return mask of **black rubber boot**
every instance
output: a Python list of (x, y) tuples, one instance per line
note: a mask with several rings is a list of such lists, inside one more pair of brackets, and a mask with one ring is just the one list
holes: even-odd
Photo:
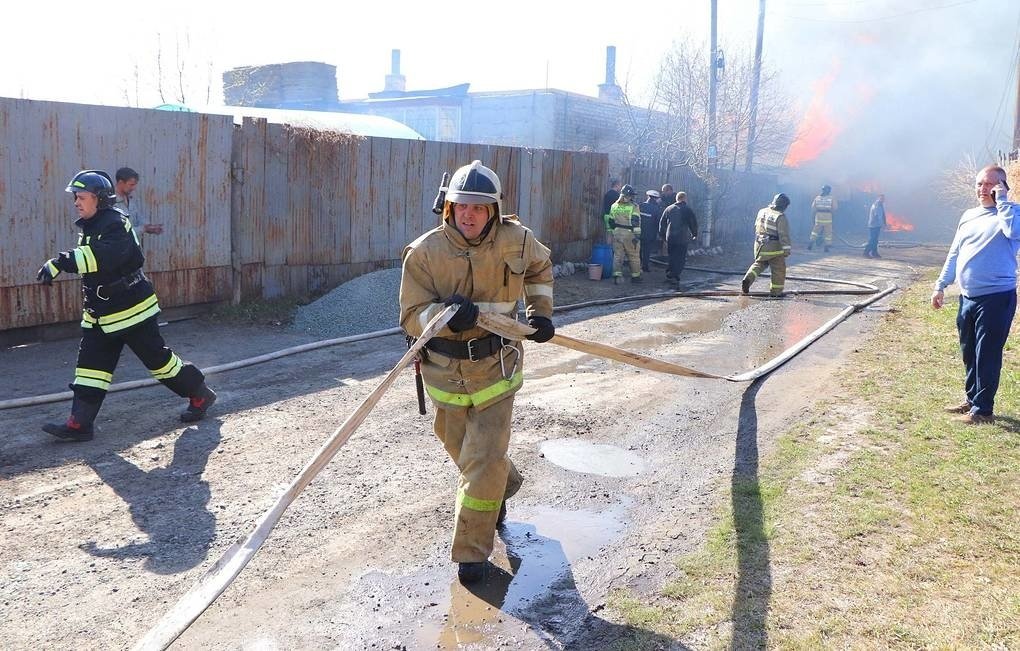
[(75, 396), (73, 401), (71, 414), (65, 424), (45, 424), (42, 429), (47, 433), (63, 440), (75, 442), (85, 442), (93, 439), (95, 430), (94, 421), (102, 403), (88, 403)]
[(632, 284), (638, 284), (643, 283), (641, 276), (632, 276), (631, 279)]
[(750, 288), (753, 282), (754, 278), (749, 276), (745, 276), (741, 282), (741, 294), (745, 295), (749, 293)]
[(470, 584), (479, 582), (484, 578), (486, 562), (463, 562), (458, 564), (458, 578), (462, 584)]
[(182, 422), (196, 422), (201, 420), (205, 417), (207, 410), (217, 401), (217, 395), (204, 382), (195, 396), (190, 397), (188, 406), (186, 410), (179, 415)]

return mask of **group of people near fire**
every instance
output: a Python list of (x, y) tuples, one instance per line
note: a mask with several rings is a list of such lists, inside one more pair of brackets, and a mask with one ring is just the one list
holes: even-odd
[[(679, 278), (686, 265), (689, 244), (698, 240), (698, 222), (695, 214), (688, 204), (686, 192), (675, 192), (671, 184), (662, 185), (661, 190), (647, 189), (645, 202), (637, 204), (637, 190), (630, 184), (621, 185), (615, 178), (603, 198), (603, 212), (606, 230), (613, 246), (613, 278), (618, 284), (624, 280), (624, 265), (629, 264), (631, 283), (642, 283), (642, 272), (649, 272), (652, 254), (665, 244), (667, 253), (666, 282), (679, 289)], [(759, 211), (754, 222), (754, 261), (742, 280), (742, 292), (746, 294), (755, 280), (767, 267), (771, 268), (770, 295), (781, 296), (785, 285), (785, 260), (791, 253), (790, 229), (785, 213), (791, 201), (784, 192), (775, 195), (769, 205)], [(807, 250), (818, 247), (829, 253), (833, 236), (833, 216), (838, 208), (830, 186), (826, 183), (811, 203), (813, 225)], [(881, 230), (887, 226), (883, 194), (879, 194), (870, 208), (867, 225), (870, 236), (864, 250), (864, 257), (879, 258), (878, 239)]]
[[(436, 201), (442, 222), (407, 245), (403, 252), (398, 324), (410, 338), (421, 337), (432, 318), (456, 307), (447, 324), (426, 342), (419, 361), (424, 388), (434, 407), (433, 431), (459, 470), (451, 555), (463, 583), (479, 582), (486, 574), (496, 531), (507, 515), (507, 501), (522, 487), (523, 477), (508, 456), (514, 397), (524, 384), (524, 343), (495, 335), (479, 325), (480, 313), (500, 314), (516, 319), (522, 301), (532, 343), (545, 343), (553, 339), (553, 268), (550, 251), (517, 216), (503, 213), (503, 191), (498, 174), (477, 160), (456, 170)], [(65, 189), (73, 195), (79, 233), (78, 245), (47, 260), (38, 271), (38, 281), (49, 286), (62, 272), (81, 276), (84, 306), (79, 353), (71, 386), (74, 395), (67, 423), (44, 425), (45, 432), (68, 441), (92, 440), (96, 420), (124, 345), (130, 347), (156, 379), (189, 402), (179, 418), (188, 424), (201, 420), (217, 399), (200, 369), (178, 357), (164, 342), (156, 320), (160, 309), (153, 286), (142, 271), (144, 256), (128, 212), (119, 208), (114, 183), (104, 171), (86, 169), (73, 176)], [(1018, 205), (1008, 202), (1005, 171), (989, 165), (977, 177), (978, 207), (964, 213), (931, 299), (932, 308), (942, 308), (945, 287), (959, 281), (961, 293), (957, 323), (966, 375), (964, 401), (947, 409), (968, 423), (990, 422), (1002, 363), (1002, 352), (1016, 307), (1016, 256), (1020, 247), (1020, 229), (1012, 224)], [(639, 282), (650, 261), (640, 250), (645, 242), (650, 251), (658, 240), (668, 243), (670, 277), (675, 280), (684, 269), (688, 244), (698, 236), (698, 222), (683, 193), (668, 186), (646, 192), (646, 201), (637, 205), (635, 188), (625, 184), (605, 209), (617, 259), (630, 261), (632, 282)], [(791, 241), (786, 213), (791, 199), (780, 192), (754, 218), (754, 260), (741, 281), (744, 294), (766, 268), (771, 268), (770, 295), (782, 296)], [(830, 247), (836, 203), (827, 184), (812, 204), (815, 220), (810, 246)], [(881, 195), (872, 208), (868, 225), (872, 235), (865, 255), (877, 257), (877, 234), (886, 220)]]

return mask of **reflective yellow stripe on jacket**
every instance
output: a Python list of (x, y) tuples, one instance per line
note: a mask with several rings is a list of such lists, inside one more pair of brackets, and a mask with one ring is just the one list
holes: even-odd
[(509, 379), (503, 379), (488, 387), (472, 393), (454, 393), (443, 390), (428, 384), (425, 385), (426, 390), (431, 397), (438, 402), (461, 407), (468, 407), (489, 402), (500, 395), (515, 390), (523, 384), (523, 371), (518, 371)]
[(90, 328), (97, 325), (105, 332), (115, 332), (136, 325), (160, 312), (156, 294), (152, 295), (134, 306), (118, 312), (96, 318), (87, 312), (83, 313), (81, 327)]
[(84, 245), (73, 249), (73, 253), (77, 269), (77, 273), (81, 274), (88, 273), (93, 273), (99, 270), (97, 261), (90, 245)]

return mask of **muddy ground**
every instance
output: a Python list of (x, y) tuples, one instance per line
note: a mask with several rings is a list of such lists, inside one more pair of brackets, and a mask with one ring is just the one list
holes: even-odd
[[(751, 474), (779, 434), (817, 407), (846, 357), (884, 319), (883, 303), (858, 313), (765, 380), (749, 385), (653, 374), (549, 345), (528, 345), (525, 386), (517, 398), (511, 454), (527, 481), (511, 505), (486, 584), (470, 591), (458, 584), (448, 551), (457, 473), (430, 431), (430, 417), (417, 415), (412, 374), (405, 371), (359, 431), (293, 505), (260, 552), (222, 596), (174, 645), (183, 649), (422, 649), (445, 648), (600, 649), (615, 643), (653, 648), (698, 648), (699, 637), (676, 641), (626, 625), (605, 604), (609, 590), (624, 587), (646, 595), (673, 575), (673, 559), (699, 547), (720, 493), (736, 473)], [(296, 355), (209, 378), (221, 397), (209, 420), (185, 428), (176, 419), (183, 402), (161, 386), (109, 395), (94, 442), (59, 444), (38, 430), (41, 423), (65, 418), (68, 402), (0, 411), (0, 649), (126, 649), (139, 639), (260, 515), (401, 356), (404, 340), (393, 336)], [(769, 300), (750, 297), (678, 298), (587, 308), (556, 317), (562, 332), (619, 346), (723, 375), (750, 369), (773, 357), (860, 297), (832, 295)], [(196, 320), (170, 324), (163, 331), (172, 348), (203, 367), (224, 363), (310, 341), (283, 328), (225, 326)], [(943, 251), (925, 248), (887, 249), (884, 260), (864, 260), (858, 250), (838, 246), (830, 255), (797, 253), (791, 273), (905, 285), (942, 260)], [(64, 391), (73, 369), (77, 341), (68, 340), (0, 350), (0, 400)], [(588, 281), (583, 272), (557, 282), (557, 303), (664, 289), (660, 270), (642, 287)], [(689, 272), (684, 279), (689, 289), (735, 288), (739, 277)], [(137, 359), (126, 353), (117, 381), (146, 377)], [(720, 259), (693, 259), (694, 266), (745, 266)], [(818, 288), (819, 284), (791, 281), (787, 288)]]

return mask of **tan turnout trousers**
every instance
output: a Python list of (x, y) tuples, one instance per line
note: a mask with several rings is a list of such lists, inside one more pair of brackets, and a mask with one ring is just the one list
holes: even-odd
[(500, 507), (503, 501), (513, 496), (522, 487), (522, 477), (507, 455), (511, 432), (510, 428), (514, 398), (512, 395), (481, 410), (474, 407), (462, 408), (447, 408), (437, 405), (433, 430), (461, 472), (456, 503), (452, 553), (453, 562), (485, 562), (493, 550), (493, 536)]
[(618, 277), (623, 275), (623, 264), (625, 259), (629, 261), (631, 277), (639, 277), (641, 273), (640, 253), (639, 244), (633, 241), (637, 238), (631, 230), (616, 227), (613, 232), (614, 265), (613, 276)]

